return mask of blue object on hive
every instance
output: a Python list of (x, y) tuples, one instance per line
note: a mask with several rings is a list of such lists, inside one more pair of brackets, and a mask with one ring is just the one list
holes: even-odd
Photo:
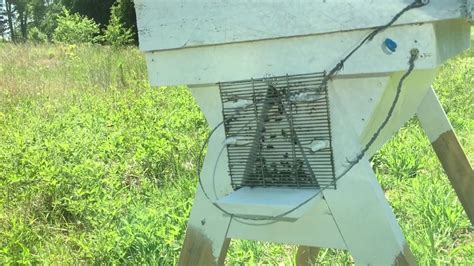
[(386, 40), (385, 38), (384, 44), (387, 49), (391, 52), (395, 52), (397, 48), (398, 45), (397, 44), (395, 41), (389, 38), (387, 38)]

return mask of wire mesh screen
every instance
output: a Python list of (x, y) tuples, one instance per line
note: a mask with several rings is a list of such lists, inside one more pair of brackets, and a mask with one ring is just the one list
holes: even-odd
[(335, 187), (334, 169), (333, 165), (329, 111), (325, 73), (315, 73), (311, 74), (279, 76), (233, 82), (219, 83), (223, 109), (224, 123), (230, 176), (234, 190), (245, 186), (256, 187), (289, 187), (300, 188)]

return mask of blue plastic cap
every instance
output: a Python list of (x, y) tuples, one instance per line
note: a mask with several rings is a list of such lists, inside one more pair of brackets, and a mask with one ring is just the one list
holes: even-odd
[(384, 44), (389, 51), (394, 52), (396, 51), (398, 45), (397, 44), (395, 41), (389, 38), (387, 38), (386, 40), (385, 38)]

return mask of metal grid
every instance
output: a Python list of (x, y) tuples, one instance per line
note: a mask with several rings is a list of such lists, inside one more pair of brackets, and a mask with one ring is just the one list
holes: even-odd
[(335, 183), (327, 89), (324, 72), (311, 74), (271, 77), (233, 82), (219, 83), (222, 103), (226, 138), (229, 171), (234, 189), (246, 186), (255, 187), (282, 187), (305, 188), (330, 187), (335, 189)]

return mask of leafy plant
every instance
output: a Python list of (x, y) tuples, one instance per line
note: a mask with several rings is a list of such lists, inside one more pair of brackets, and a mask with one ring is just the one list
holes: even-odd
[(109, 23), (106, 28), (104, 32), (104, 39), (106, 43), (116, 47), (121, 46), (132, 44), (134, 41), (133, 36), (134, 38), (134, 34), (132, 29), (127, 29), (121, 21), (119, 15), (119, 11), (121, 11), (120, 2), (116, 2), (111, 8), (111, 14)]
[(80, 43), (93, 43), (100, 42), (101, 40), (99, 25), (95, 23), (92, 19), (82, 16), (76, 13), (72, 14), (67, 9), (63, 9), (63, 14), (58, 17), (57, 22), (57, 26), (53, 34), (53, 38), (54, 42), (59, 43), (77, 44)]
[(43, 32), (47, 37), (50, 42), (51, 40), (52, 42), (55, 29), (58, 27), (58, 18), (63, 15), (64, 9), (64, 8), (61, 3), (53, 3), (49, 5), (48, 6), (46, 12), (46, 13), (40, 22), (39, 28), (41, 32)]
[(29, 29), (28, 38), (31, 41), (37, 44), (40, 43), (44, 43), (48, 41), (48, 38), (46, 34), (40, 31), (37, 27), (34, 27)]

